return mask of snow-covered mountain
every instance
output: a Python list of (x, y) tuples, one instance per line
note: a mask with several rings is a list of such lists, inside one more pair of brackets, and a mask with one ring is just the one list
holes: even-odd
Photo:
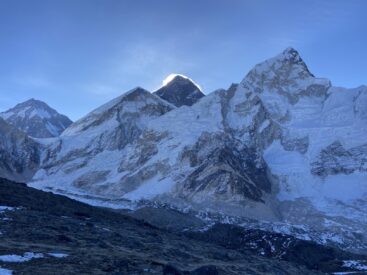
[(2, 113), (0, 113), (0, 117), (24, 132), (33, 137), (40, 138), (46, 138), (59, 136), (72, 122), (69, 118), (64, 115), (59, 114), (58, 112), (50, 107), (45, 103), (41, 101), (32, 99), (26, 101), (16, 105), (16, 106)]
[(205, 96), (202, 92), (200, 88), (190, 79), (182, 75), (172, 74), (164, 81), (164, 85), (153, 93), (161, 98), (178, 107), (185, 105), (187, 106), (191, 106), (195, 103), (200, 99)]
[(25, 181), (30, 180), (37, 169), (40, 161), (40, 150), (39, 144), (30, 138), (23, 132), (0, 118), (0, 176), (17, 181)]
[[(133, 90), (99, 108), (73, 124), (49, 146), (44, 155), (40, 169), (29, 184), (38, 188), (51, 190), (94, 203), (108, 201), (109, 206), (118, 207), (130, 202), (145, 200), (167, 203), (176, 207), (210, 211), (232, 216), (245, 217), (271, 222), (270, 227), (290, 231), (290, 227), (305, 228), (324, 241), (352, 249), (367, 251), (367, 168), (367, 87), (363, 86), (355, 89), (332, 87), (329, 80), (313, 76), (297, 52), (291, 47), (280, 54), (255, 66), (239, 84), (234, 84), (227, 90), (218, 90), (202, 98), (191, 106), (174, 107), (157, 96), (139, 88)], [(177, 101), (165, 99), (178, 106)]]
[[(112, 193), (121, 194), (121, 192), (111, 190), (118, 187), (119, 177), (126, 173), (126, 169), (123, 165), (123, 160), (134, 159), (139, 167), (156, 149), (149, 144), (160, 138), (155, 133), (143, 132), (149, 121), (164, 114), (175, 107), (160, 98), (141, 88), (136, 88), (100, 107), (74, 123), (64, 131), (62, 135), (51, 144), (49, 150), (44, 154), (43, 167), (38, 173), (37, 178), (65, 175), (65, 181), (59, 182), (57, 188), (86, 190), (97, 187), (96, 193), (104, 193), (103, 189), (108, 188)], [(133, 143), (145, 141), (138, 138), (143, 135), (146, 139), (152, 137), (153, 141), (139, 144), (138, 152), (128, 155)], [(131, 181), (129, 188), (134, 189)], [(129, 167), (133, 169), (138, 167)]]

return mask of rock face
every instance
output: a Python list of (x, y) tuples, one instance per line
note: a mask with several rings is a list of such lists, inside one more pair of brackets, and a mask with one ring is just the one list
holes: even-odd
[(40, 138), (46, 138), (59, 136), (72, 122), (69, 118), (64, 115), (59, 114), (58, 112), (50, 107), (45, 103), (41, 101), (33, 99), (31, 99), (19, 104), (14, 107), (0, 114), (0, 116), (9, 123), (33, 137)]
[[(205, 209), (230, 215), (284, 223), (284, 230), (289, 230), (288, 225), (305, 226), (325, 239), (319, 241), (362, 250), (367, 248), (367, 216), (365, 210), (367, 206), (366, 140), (367, 128), (367, 87), (363, 86), (355, 89), (332, 87), (329, 80), (313, 76), (295, 49), (289, 48), (280, 54), (255, 66), (239, 84), (234, 84), (227, 90), (218, 90), (202, 98), (193, 105), (177, 108), (158, 97), (158, 93), (152, 94), (141, 89), (136, 89), (103, 106), (72, 125), (47, 149), (40, 169), (29, 184), (38, 188), (49, 189), (60, 192), (94, 203), (102, 202), (117, 207), (130, 202), (146, 200), (163, 202), (181, 208)], [(181, 101), (164, 99), (178, 106), (183, 105)], [(359, 232), (354, 237), (347, 232)], [(334, 235), (325, 235), (331, 229)]]
[(30, 180), (37, 169), (40, 161), (40, 151), (39, 144), (30, 138), (24, 133), (0, 118), (0, 176), (17, 181), (25, 181)]
[(187, 106), (191, 106), (195, 103), (200, 99), (205, 96), (197, 85), (190, 80), (190, 79), (180, 75), (175, 75), (171, 81), (153, 93), (156, 95), (174, 105), (178, 107), (185, 105)]
[(367, 143), (362, 145), (347, 149), (344, 148), (340, 141), (336, 141), (324, 149), (320, 153), (316, 161), (310, 164), (312, 165), (311, 173), (320, 176), (325, 177), (330, 175), (345, 174), (347, 175), (356, 172), (367, 172)]

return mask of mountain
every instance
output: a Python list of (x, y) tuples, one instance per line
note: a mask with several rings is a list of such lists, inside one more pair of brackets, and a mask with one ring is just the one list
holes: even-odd
[(39, 144), (30, 138), (23, 132), (19, 130), (15, 127), (9, 124), (0, 117), (0, 176), (17, 181), (25, 181), (30, 180), (37, 169), (40, 162), (40, 148)]
[(180, 107), (184, 105), (189, 106), (193, 105), (195, 103), (200, 99), (205, 96), (200, 89), (193, 81), (186, 77), (181, 75), (171, 75), (166, 83), (160, 88), (153, 93), (156, 95), (174, 105), (177, 107)]
[(65, 130), (59, 139), (48, 145), (38, 171), (29, 186), (64, 194), (89, 203), (117, 208), (126, 207), (138, 207), (151, 204), (157, 207), (168, 205), (182, 211), (192, 211), (195, 215), (214, 222), (230, 222), (281, 233), (293, 234), (297, 237), (358, 252), (367, 251), (367, 218), (365, 210), (367, 206), (366, 136), (367, 130), (367, 86), (351, 89), (333, 87), (328, 79), (314, 77), (296, 50), (289, 48), (278, 55), (255, 66), (239, 84), (234, 84), (227, 90), (218, 90), (202, 98), (193, 105), (176, 108), (159, 97), (140, 88), (135, 89), (94, 111)]
[[(119, 176), (127, 174), (125, 170), (140, 167), (150, 155), (157, 153), (153, 143), (165, 136), (152, 132), (143, 132), (149, 122), (174, 109), (174, 106), (145, 90), (141, 88), (136, 88), (109, 102), (88, 114), (68, 127), (59, 138), (49, 145), (48, 150), (45, 151), (42, 168), (38, 172), (37, 178), (48, 178), (61, 176), (58, 189), (70, 190), (74, 189), (81, 190), (97, 187), (96, 193), (102, 193), (105, 188), (110, 188), (111, 192), (120, 195), (118, 190), (113, 191), (114, 184), (118, 187)], [(124, 161), (133, 160), (137, 162), (136, 167), (124, 168)], [(131, 145), (137, 142), (144, 142), (139, 144), (138, 152), (129, 152), (134, 149)], [(141, 135), (153, 141), (138, 140)], [(133, 189), (133, 182), (129, 182), (129, 188)], [(98, 183), (95, 187), (93, 183)]]
[(72, 122), (69, 118), (64, 115), (59, 114), (58, 112), (50, 107), (45, 103), (41, 101), (33, 99), (31, 99), (19, 104), (14, 107), (2, 113), (0, 113), (0, 117), (24, 132), (33, 137), (40, 138), (46, 138), (59, 136)]

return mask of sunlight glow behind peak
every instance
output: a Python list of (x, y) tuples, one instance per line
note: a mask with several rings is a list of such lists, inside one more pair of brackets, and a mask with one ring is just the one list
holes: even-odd
[(162, 87), (168, 85), (176, 76), (180, 76), (181, 77), (189, 80), (197, 86), (200, 90), (201, 91), (202, 91), (201, 87), (195, 82), (190, 78), (184, 75), (180, 74), (175, 74), (173, 73), (169, 75), (162, 81)]
[(185, 76), (180, 74), (171, 74), (169, 75), (162, 81), (162, 85), (165, 86), (173, 80), (176, 76), (180, 76), (187, 79), (189, 78)]

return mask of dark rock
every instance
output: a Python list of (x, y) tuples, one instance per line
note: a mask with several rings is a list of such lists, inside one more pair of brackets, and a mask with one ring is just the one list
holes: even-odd
[(0, 205), (18, 208), (0, 215), (9, 219), (0, 219), (0, 255), (13, 254), (21, 255), (26, 252), (49, 253), (60, 252), (69, 255), (63, 258), (46, 257), (22, 263), (7, 263), (3, 266), (21, 274), (142, 274), (221, 274), (261, 274), (260, 270), (265, 268), (268, 274), (318, 274), (299, 264), (258, 256), (256, 254), (239, 249), (226, 248), (210, 241), (197, 240), (194, 237), (171, 233), (125, 215), (118, 211), (90, 206), (62, 196), (37, 190), (21, 184), (0, 179)]
[(183, 273), (176, 268), (170, 265), (167, 265), (163, 267), (163, 274), (166, 275), (182, 275)]
[(220, 274), (217, 267), (215, 266), (203, 266), (197, 269), (196, 269), (189, 274), (196, 275), (218, 275)]
[(201, 98), (205, 96), (201, 91), (200, 88), (195, 85), (190, 79), (177, 75), (166, 85), (162, 87), (153, 93), (156, 95), (177, 107), (184, 106), (182, 105), (190, 106), (197, 102)]

